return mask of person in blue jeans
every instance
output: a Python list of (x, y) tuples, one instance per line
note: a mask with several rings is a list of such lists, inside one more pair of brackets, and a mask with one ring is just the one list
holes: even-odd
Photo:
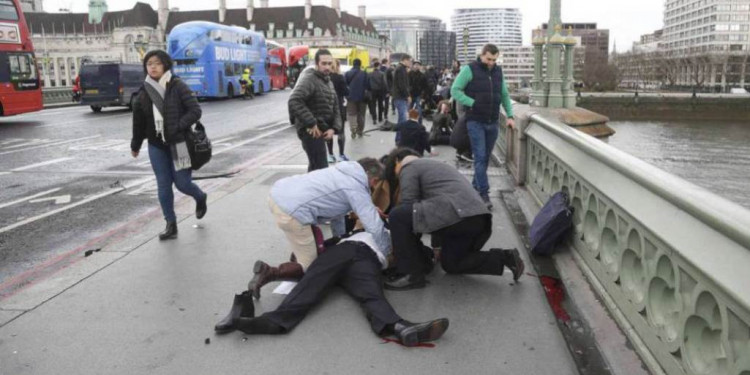
[(483, 47), (481, 54), (477, 60), (462, 68), (451, 87), (451, 95), (466, 108), (467, 127), (474, 159), (474, 177), (471, 184), (479, 193), (486, 205), (491, 209), (492, 205), (489, 196), (489, 183), (487, 175), (487, 170), (490, 156), (498, 136), (498, 122), (500, 118), (500, 105), (504, 108), (508, 118), (506, 125), (511, 128), (515, 127), (512, 104), (501, 68), (496, 63), (500, 53), (498, 47), (492, 44), (488, 44)]
[(412, 102), (411, 93), (411, 87), (408, 74), (408, 71), (412, 64), (411, 56), (404, 54), (401, 58), (399, 66), (395, 70), (393, 76), (393, 83), (391, 87), (391, 95), (393, 99), (393, 102), (398, 114), (398, 118), (397, 123), (401, 123), (407, 121), (407, 114)]
[(173, 183), (183, 193), (194, 198), (196, 202), (196, 217), (200, 220), (207, 212), (207, 195), (192, 180), (192, 172), (189, 154), (185, 142), (185, 134), (200, 118), (202, 112), (196, 98), (186, 84), (171, 73), (172, 60), (166, 52), (157, 49), (146, 54), (143, 63), (147, 78), (133, 106), (133, 136), (131, 142), (131, 153), (134, 158), (138, 156), (144, 139), (148, 139), (148, 151), (150, 160), (157, 182), (159, 200), (163, 215), (167, 223), (165, 231), (159, 234), (160, 240), (176, 238), (178, 232), (174, 207)]

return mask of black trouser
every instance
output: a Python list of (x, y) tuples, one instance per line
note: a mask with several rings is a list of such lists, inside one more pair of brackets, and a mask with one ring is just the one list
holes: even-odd
[(385, 116), (387, 119), (387, 113), (385, 113), (386, 106), (385, 99), (385, 94), (376, 92), (372, 92), (372, 97), (368, 104), (369, 110), (374, 123), (378, 122), (382, 122)]
[(365, 244), (358, 242), (343, 242), (329, 248), (317, 257), (307, 270), (304, 276), (276, 310), (264, 314), (257, 319), (266, 319), (282, 327), (285, 333), (290, 331), (303, 320), (306, 315), (324, 296), (332, 286), (339, 285), (351, 296), (359, 302), (364, 310), (373, 330), (377, 334), (381, 334), (386, 327), (401, 320), (400, 316), (396, 313), (383, 294), (381, 275), (381, 263), (371, 249)]
[(327, 168), (328, 166), (326, 147), (326, 143), (324, 137), (314, 138), (306, 132), (301, 138), (303, 148), (307, 155), (309, 164), (308, 165), (308, 172), (315, 170)]
[[(480, 215), (466, 218), (455, 224), (432, 233), (432, 237), (437, 237), (433, 243), (441, 243), (441, 266), (447, 273), (458, 274), (502, 275), (504, 266), (504, 259), (500, 250), (480, 251), (491, 235), (491, 215)], [(411, 204), (403, 204), (394, 208), (389, 214), (390, 226), (397, 271), (402, 274), (420, 275), (424, 273), (425, 263), (429, 261), (428, 256), (423, 250), (420, 234), (414, 233), (413, 220), (413, 208)]]

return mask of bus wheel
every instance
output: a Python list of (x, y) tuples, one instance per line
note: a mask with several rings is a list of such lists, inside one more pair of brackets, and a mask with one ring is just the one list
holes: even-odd
[(227, 94), (228, 98), (233, 99), (234, 97), (234, 92), (233, 85), (230, 83), (228, 86), (227, 90)]
[(100, 113), (102, 110), (102, 106), (98, 105), (91, 105), (90, 107), (93, 112), (96, 113)]

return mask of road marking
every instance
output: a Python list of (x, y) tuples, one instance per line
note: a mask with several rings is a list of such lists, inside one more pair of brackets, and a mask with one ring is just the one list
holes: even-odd
[(11, 174), (11, 172), (0, 172), (0, 176)]
[(57, 196), (38, 199), (28, 201), (30, 202), (28, 203), (39, 203), (49, 201), (54, 201), (55, 205), (70, 203), (71, 199), (71, 195), (60, 195), (62, 196)]
[(219, 144), (230, 141), (231, 140), (233, 140), (239, 137), (235, 136), (232, 136), (232, 137), (223, 138), (221, 139), (212, 141), (213, 146), (214, 145)]
[[(7, 232), (20, 227), (48, 217), (77, 207), (102, 198), (124, 191), (131, 189), (155, 180), (153, 176), (137, 180), (124, 186), (116, 188), (94, 195), (82, 200), (30, 218), (25, 219), (14, 224), (0, 228), (0, 234)], [(281, 127), (239, 143), (238, 144), (214, 153), (214, 155), (219, 154), (255, 141), (275, 134), (287, 129), (289, 127)]]
[(30, 218), (23, 220), (11, 225), (1, 228), (0, 229), (0, 234), (17, 228), (22, 226), (68, 210), (82, 205), (120, 192), (128, 189), (148, 182), (154, 179), (154, 177), (149, 177), (143, 179), (137, 180), (130, 184), (128, 184), (122, 187), (116, 188), (100, 193), (77, 202)]
[(307, 169), (309, 165), (265, 165), (261, 167), (264, 169)]
[(76, 124), (81, 123), (91, 122), (95, 123), (100, 122), (96, 120), (106, 120), (123, 117), (128, 116), (133, 116), (129, 112), (124, 114), (115, 115), (107, 116), (103, 116), (97, 119), (87, 119), (61, 123), (57, 123), (41, 125), (37, 125), (36, 128), (43, 128), (60, 126)]
[(0, 156), (3, 155), (20, 152), (32, 150), (46, 147), (50, 147), (73, 143), (85, 140), (101, 137), (101, 135), (97, 135), (93, 136), (85, 137), (69, 140), (64, 140), (53, 143), (49, 143), (37, 146), (21, 149), (8, 151), (0, 152)]
[(262, 131), (282, 125), (289, 125), (289, 122), (285, 120), (283, 120), (272, 124), (263, 126), (255, 129), (260, 130)]
[(24, 202), (29, 200), (59, 191), (62, 188), (57, 188), (39, 193), (26, 197), (10, 202), (2, 204), (0, 204), (0, 208), (2, 208), (10, 206), (19, 203)]
[(55, 142), (55, 140), (51, 139), (30, 139), (23, 143), (3, 147), (3, 150), (6, 150), (21, 147), (37, 145), (41, 145), (43, 144)]
[(272, 135), (288, 129), (291, 125), (289, 126), (285, 126), (257, 136), (244, 141), (238, 143), (234, 145), (221, 150), (217, 151), (213, 153), (214, 156), (234, 149), (255, 141)]
[(75, 159), (71, 157), (63, 157), (65, 158), (60, 158), (46, 161), (17, 168), (11, 170), (11, 172), (17, 172), (31, 169), (47, 165), (54, 164), (73, 159)]

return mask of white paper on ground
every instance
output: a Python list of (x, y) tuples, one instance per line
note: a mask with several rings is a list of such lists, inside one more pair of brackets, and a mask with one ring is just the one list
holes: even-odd
[(279, 284), (273, 291), (274, 294), (288, 295), (297, 284), (297, 282), (285, 281)]

